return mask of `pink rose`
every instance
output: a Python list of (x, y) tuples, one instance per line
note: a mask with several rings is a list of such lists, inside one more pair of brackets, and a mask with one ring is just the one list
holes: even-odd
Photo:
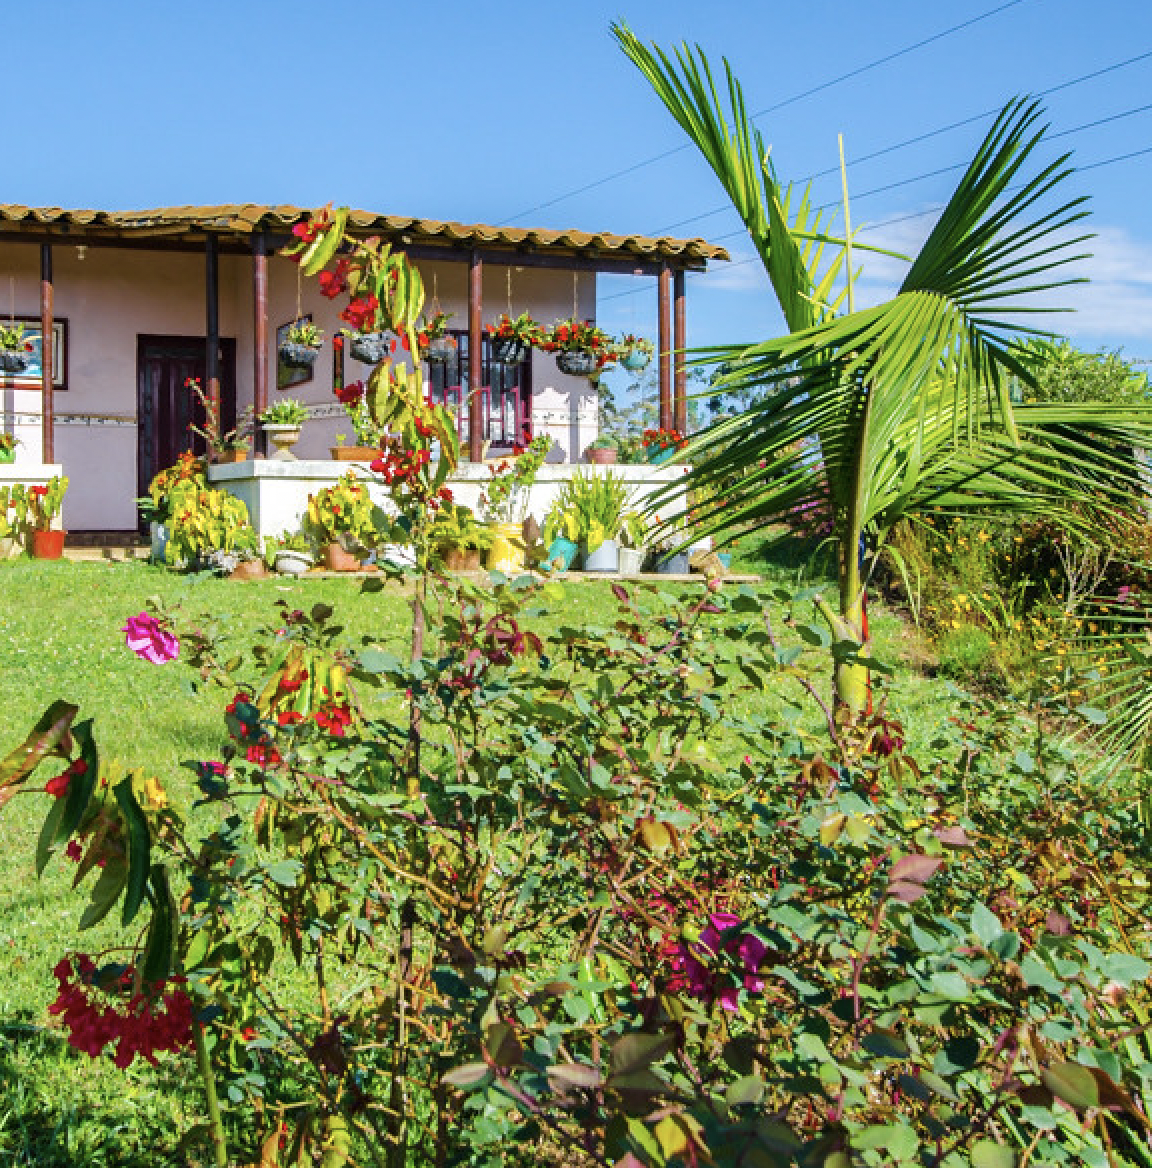
[(153, 664), (163, 664), (175, 659), (179, 653), (179, 642), (176, 636), (163, 627), (157, 619), (142, 612), (139, 616), (128, 618), (125, 626), (120, 630), (126, 634), (126, 646), (143, 659)]

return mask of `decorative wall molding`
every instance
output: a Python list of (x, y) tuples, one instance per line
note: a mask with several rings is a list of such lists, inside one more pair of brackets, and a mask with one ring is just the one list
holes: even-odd
[[(57, 413), (54, 420), (56, 426), (121, 427), (135, 428), (137, 424), (136, 416), (107, 414), (67, 413)], [(33, 426), (38, 428), (41, 424), (42, 416), (40, 412), (13, 411), (0, 413), (6, 426)]]

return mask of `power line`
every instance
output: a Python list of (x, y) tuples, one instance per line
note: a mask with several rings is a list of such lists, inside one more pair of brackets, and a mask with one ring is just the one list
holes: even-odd
[[(1026, 0), (1008, 0), (999, 6), (854, 69), (754, 113), (753, 118), (764, 116), (875, 69), (990, 18)], [(529, 208), (502, 222), (499, 226), (507, 226), (525, 217), (618, 179), (688, 149), (690, 143), (683, 144), (655, 155)]]
[[(1000, 112), (998, 107), (959, 120), (848, 160), (848, 166), (858, 165), (991, 117)], [(1035, 96), (1039, 98), (1049, 96), (1055, 93), (1111, 73), (1152, 57), (1151, 50), (1039, 91)], [(730, 203), (669, 224), (650, 233), (656, 237), (683, 226), (723, 213), (731, 208)], [(839, 167), (833, 166), (814, 173), (797, 181), (801, 186), (820, 178), (839, 173)], [(1111, 120), (1106, 118), (1087, 125), (1096, 125)], [(1050, 136), (1054, 138), (1073, 131), (1064, 131)], [(1123, 116), (1139, 111), (1127, 111)]]
[[(870, 224), (859, 227), (859, 233), (873, 232), (889, 226), (937, 214), (945, 208), (946, 204), (939, 203), (920, 211), (904, 214)], [(1096, 162), (1077, 166), (1076, 172), (1092, 170), (1152, 154), (1152, 146), (1139, 149)], [(600, 297), (597, 301), (607, 301), (640, 294), (649, 290), (645, 288), (634, 288)], [(722, 270), (726, 272), (753, 263), (761, 262), (761, 256), (757, 255), (730, 263)], [(717, 242), (746, 233), (743, 228), (723, 236), (717, 237)], [(688, 273), (688, 277), (695, 278), (698, 273)]]

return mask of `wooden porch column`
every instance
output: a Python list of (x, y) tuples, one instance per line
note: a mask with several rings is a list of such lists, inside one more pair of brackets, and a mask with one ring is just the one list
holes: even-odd
[(672, 359), (671, 355), (672, 341), (671, 272), (667, 262), (662, 262), (658, 278), (658, 339), (659, 361), (659, 428), (670, 429), (674, 426), (672, 401)]
[(42, 372), (42, 459), (47, 465), (54, 462), (53, 344), (54, 336), (54, 295), (51, 244), (41, 244), (40, 253), (41, 280), (40, 285)]
[(219, 417), (220, 405), (219, 333), (219, 278), (218, 241), (216, 236), (208, 234), (206, 238), (205, 263), (205, 279), (206, 311), (205, 324), (206, 346), (205, 360), (206, 392)]
[(470, 253), (469, 266), (469, 295), (468, 308), (469, 346), (468, 389), (469, 443), (468, 460), (474, 463), (481, 463), (483, 455), (483, 424), (480, 391), (483, 374), (482, 301), (483, 265), (479, 253), (475, 249)]
[[(267, 241), (264, 232), (256, 232), (253, 241), (253, 403), (254, 413), (258, 417), (268, 405), (268, 280)], [(266, 454), (266, 436), (260, 428), (254, 437), (253, 452), (258, 457)]]
[(687, 386), (684, 351), (686, 347), (686, 281), (684, 269), (677, 269), (674, 276), (674, 426), (682, 434), (687, 434)]

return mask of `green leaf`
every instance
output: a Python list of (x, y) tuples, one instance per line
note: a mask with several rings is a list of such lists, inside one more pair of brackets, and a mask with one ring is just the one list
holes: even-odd
[(984, 946), (988, 947), (1002, 935), (1004, 931), (1001, 922), (983, 903), (977, 903), (973, 909), (970, 920), (971, 930)]
[(905, 1161), (915, 1156), (919, 1148), (919, 1140), (914, 1129), (902, 1123), (880, 1125), (872, 1125), (853, 1135), (852, 1143), (855, 1148), (862, 1150), (874, 1149), (883, 1151), (894, 1160)]
[(63, 819), (65, 808), (65, 803), (63, 799), (56, 799), (44, 820), (38, 839), (35, 856), (35, 862), (37, 877), (41, 876), (51, 857), (57, 841), (59, 826)]
[(291, 888), (296, 886), (298, 876), (303, 869), (300, 861), (293, 859), (288, 859), (271, 863), (265, 870), (265, 875), (272, 881), (281, 886)]
[(104, 919), (122, 893), (128, 878), (128, 869), (122, 860), (117, 859), (108, 862), (92, 890), (89, 903), (82, 914), (78, 927), (81, 931), (92, 927)]
[(971, 1148), (971, 1162), (972, 1168), (1014, 1168), (1017, 1162), (1015, 1153), (1008, 1147), (988, 1139), (980, 1139)]
[(1040, 1076), (1043, 1082), (1053, 1094), (1077, 1110), (1082, 1110), (1097, 1106), (1100, 1101), (1100, 1093), (1096, 1079), (1088, 1068), (1072, 1062), (1063, 1062), (1040, 1070)]
[(626, 1035), (615, 1042), (611, 1049), (612, 1077), (628, 1075), (646, 1069), (673, 1049), (676, 1040), (674, 1034), (644, 1034), (639, 1033)]
[(141, 967), (143, 981), (154, 983), (166, 979), (173, 969), (173, 906), (165, 869), (158, 864), (153, 866), (150, 877), (153, 894), (153, 913), (148, 932)]
[(472, 1062), (453, 1069), (448, 1072), (442, 1077), (442, 1081), (447, 1085), (463, 1090), (467, 1090), (485, 1083), (490, 1079), (491, 1073), (489, 1067), (484, 1062)]
[(79, 747), (79, 757), (87, 767), (83, 775), (72, 775), (64, 800), (65, 808), (57, 834), (57, 842), (64, 842), (69, 839), (82, 820), (99, 780), (99, 757), (92, 733), (92, 720), (88, 719), (76, 725), (73, 734), (76, 743)]
[(122, 910), (122, 924), (127, 925), (132, 921), (144, 899), (150, 868), (150, 836), (147, 821), (132, 789), (132, 779), (130, 775), (114, 788), (113, 792), (122, 813), (128, 836), (128, 865), (125, 898)]
[(33, 773), (41, 761), (51, 753), (67, 759), (71, 752), (70, 726), (78, 711), (78, 707), (63, 701), (56, 701), (46, 710), (24, 742), (0, 761), (0, 807), (6, 801), (5, 790), (16, 785)]
[(1108, 979), (1126, 986), (1147, 980), (1152, 970), (1148, 962), (1134, 955), (1120, 952), (1106, 954), (1100, 964), (1100, 972)]

